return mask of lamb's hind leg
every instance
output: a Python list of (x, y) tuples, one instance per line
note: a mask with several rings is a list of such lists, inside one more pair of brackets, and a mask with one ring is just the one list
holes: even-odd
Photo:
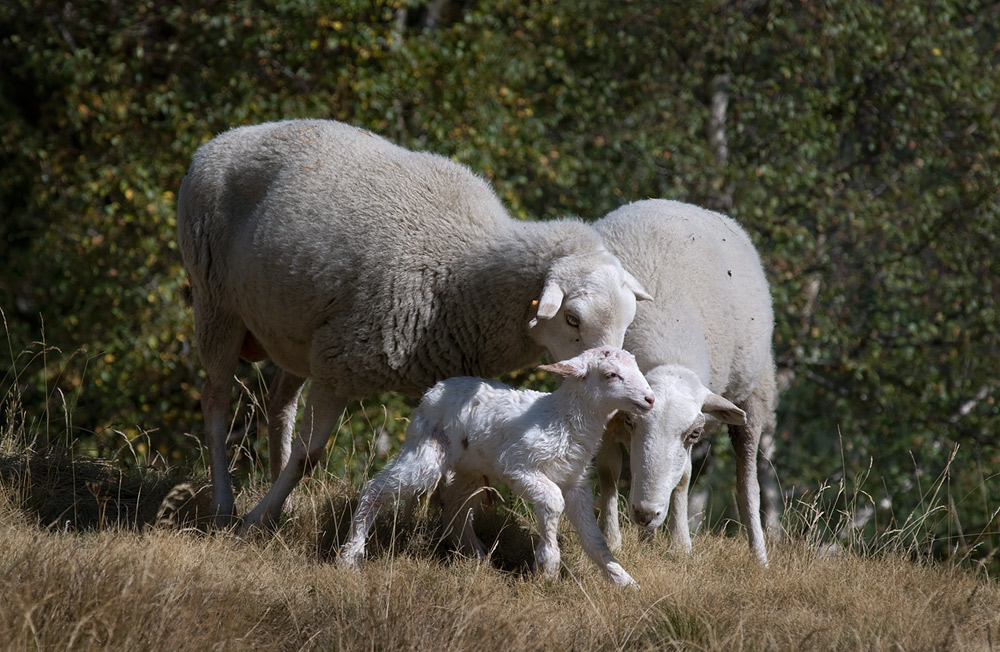
[(234, 494), (231, 481), (226, 446), (230, 422), (230, 404), (234, 377), (247, 327), (238, 318), (215, 307), (198, 293), (194, 293), (193, 300), (199, 357), (206, 370), (206, 378), (202, 392), (201, 402), (208, 449), (212, 482), (214, 519), (217, 527), (226, 527), (231, 524), (235, 515)]
[(365, 542), (380, 507), (392, 499), (403, 500), (431, 490), (440, 479), (444, 471), (445, 453), (441, 442), (432, 438), (408, 439), (408, 446), (375, 477), (364, 486), (353, 521), (350, 536), (340, 551), (339, 564), (357, 568), (364, 554)]

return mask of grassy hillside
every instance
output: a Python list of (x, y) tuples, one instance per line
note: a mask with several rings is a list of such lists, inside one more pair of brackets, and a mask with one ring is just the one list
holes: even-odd
[[(980, 571), (909, 559), (902, 546), (887, 546), (874, 556), (820, 547), (800, 537), (771, 543), (771, 567), (763, 570), (752, 561), (743, 538), (697, 535), (691, 556), (674, 554), (663, 536), (643, 544), (629, 527), (621, 561), (642, 585), (638, 592), (607, 587), (567, 526), (562, 530), (564, 569), (558, 581), (544, 582), (524, 572), (531, 555), (531, 520), (521, 504), (497, 501), (481, 523), (485, 541), (500, 541), (490, 565), (461, 558), (441, 544), (437, 511), (424, 507), (409, 521), (383, 513), (362, 574), (340, 569), (332, 562), (355, 489), (317, 472), (294, 491), (288, 517), (274, 537), (245, 540), (193, 528), (196, 505), (204, 505), (204, 480), (158, 471), (126, 472), (107, 462), (9, 453), (0, 460), (0, 638), (10, 650), (290, 650), (357, 649), (478, 650), (932, 650), (989, 650), (1000, 647), (1000, 585)], [(262, 487), (244, 487), (239, 496), (241, 510), (260, 496)]]

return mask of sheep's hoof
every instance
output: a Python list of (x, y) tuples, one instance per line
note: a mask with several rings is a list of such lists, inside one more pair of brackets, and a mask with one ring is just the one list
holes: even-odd
[(273, 535), (277, 530), (277, 526), (276, 522), (269, 519), (260, 521), (252, 520), (249, 516), (242, 520), (237, 530), (239, 536), (243, 538), (268, 537)]

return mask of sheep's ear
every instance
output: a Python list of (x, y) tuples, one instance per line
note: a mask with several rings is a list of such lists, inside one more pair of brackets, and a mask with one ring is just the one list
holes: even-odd
[(747, 421), (746, 414), (744, 411), (723, 397), (710, 392), (706, 397), (703, 403), (702, 412), (724, 423), (736, 425), (745, 425)]
[(625, 287), (634, 293), (637, 301), (642, 300), (651, 301), (653, 300), (653, 296), (649, 294), (635, 277), (626, 271), (624, 273)]
[(529, 326), (534, 327), (541, 320), (550, 319), (555, 316), (561, 306), (564, 296), (564, 292), (560, 286), (555, 281), (547, 281), (544, 285), (540, 299), (537, 302), (537, 316), (531, 320)]
[(538, 370), (547, 371), (566, 377), (574, 377), (583, 378), (586, 376), (587, 366), (573, 360), (562, 361), (550, 364), (541, 365), (537, 367)]

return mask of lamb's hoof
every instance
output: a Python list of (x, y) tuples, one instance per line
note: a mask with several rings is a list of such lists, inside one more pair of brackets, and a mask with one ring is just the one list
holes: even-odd
[(634, 590), (638, 590), (640, 588), (638, 583), (631, 576), (628, 572), (617, 563), (613, 563), (605, 571), (605, 577), (613, 584), (620, 588), (628, 587)]

